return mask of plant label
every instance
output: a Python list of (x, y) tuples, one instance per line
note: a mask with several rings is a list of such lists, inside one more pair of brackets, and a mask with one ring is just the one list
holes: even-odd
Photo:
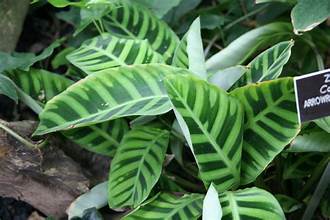
[(325, 70), (297, 77), (294, 78), (294, 82), (296, 98), (298, 116), (300, 123), (320, 118), (327, 116), (330, 116), (330, 69)]

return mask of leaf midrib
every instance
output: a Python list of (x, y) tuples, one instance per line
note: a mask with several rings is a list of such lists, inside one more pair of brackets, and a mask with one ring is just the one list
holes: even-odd
[[(137, 187), (139, 181), (139, 177), (142, 169), (141, 167), (143, 166), (145, 160), (146, 154), (147, 156), (149, 152), (154, 145), (152, 144), (155, 144), (157, 140), (166, 135), (166, 133), (167, 132), (163, 131), (153, 139), (146, 144), (146, 148), (145, 151), (144, 151), (138, 166), (138, 170), (136, 175), (135, 178), (133, 186), (131, 190), (131, 197), (134, 206), (140, 204), (135, 204), (134, 197), (135, 190)], [(142, 189), (142, 193), (143, 195), (143, 191)]]
[[(81, 126), (78, 126), (74, 128), (85, 126), (83, 125), (88, 125), (89, 122), (91, 122), (91, 121), (83, 123), (79, 124), (79, 121), (85, 119), (99, 115), (104, 114), (117, 108), (124, 107), (122, 106), (128, 105), (132, 103), (135, 103), (150, 99), (159, 98), (168, 98), (168, 96), (166, 95), (159, 95), (157, 96), (153, 95), (155, 96), (150, 96), (136, 100), (133, 100), (117, 105), (113, 108), (104, 110), (90, 115), (86, 117), (82, 117), (78, 119), (59, 125), (55, 127), (44, 130), (41, 132), (37, 132), (38, 135), (46, 134), (47, 133), (54, 132), (59, 130), (64, 129), (64, 130), (69, 128), (76, 123)], [(110, 117), (114, 116), (113, 115), (106, 119), (108, 120), (115, 119)], [(101, 121), (97, 121), (94, 123), (103, 122)], [(56, 102), (56, 100), (53, 101)], [(106, 120), (102, 120), (105, 121), (107, 121)]]
[[(237, 175), (237, 170), (235, 170), (234, 166), (230, 164), (230, 161), (228, 157), (222, 152), (220, 147), (209, 133), (204, 127), (198, 118), (196, 118), (192, 110), (188, 105), (184, 99), (176, 89), (170, 82), (169, 84), (177, 95), (180, 100), (192, 116), (192, 117), (202, 131), (204, 135), (208, 138), (214, 148), (218, 154), (225, 163), (227, 166), (231, 171), (233, 176), (237, 179), (239, 178), (239, 175)], [(218, 146), (220, 149), (220, 150), (215, 147), (213, 146)]]

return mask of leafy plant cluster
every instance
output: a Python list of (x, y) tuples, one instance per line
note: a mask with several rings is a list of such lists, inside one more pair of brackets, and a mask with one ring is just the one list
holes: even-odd
[[(302, 125), (298, 123), (292, 76), (325, 68), (324, 59), (330, 41), (329, 28), (319, 27), (302, 35), (295, 35), (312, 29), (327, 18), (330, 12), (325, 6), (330, 4), (325, 0), (314, 4), (307, 0), (272, 3), (268, 1), (257, 1), (257, 5), (249, 1), (225, 1), (191, 10), (201, 3), (197, 0), (147, 1), (112, 0), (84, 1), (48, 0), (56, 7), (72, 6), (70, 11), (60, 11), (59, 17), (75, 25), (75, 33), (65, 39), (58, 40), (40, 54), (0, 54), (3, 63), (0, 67), (0, 92), (16, 101), (20, 100), (38, 114), (40, 122), (34, 134), (39, 135), (58, 132), (86, 149), (112, 158), (108, 182), (97, 186), (103, 193), (94, 202), (96, 209), (104, 206), (106, 200), (112, 210), (126, 211), (123, 219), (197, 219), (202, 216), (206, 219), (284, 219), (288, 217), (299, 218), (314, 214), (315, 209), (309, 209), (317, 183), (329, 161), (329, 117)], [(52, 68), (66, 66), (66, 73), (61, 75), (31, 66), (51, 55), (65, 41), (71, 41), (70, 46), (61, 49), (52, 60)], [(318, 215), (329, 218), (329, 202), (325, 188), (326, 195), (321, 195)], [(83, 216), (82, 212), (73, 208), (69, 213), (70, 217)], [(286, 14), (292, 9), (293, 28)], [(84, 195), (76, 201), (88, 200), (90, 195)], [(301, 18), (308, 12), (316, 16)], [(72, 22), (77, 15), (79, 22)], [(322, 13), (314, 11), (322, 8)]]

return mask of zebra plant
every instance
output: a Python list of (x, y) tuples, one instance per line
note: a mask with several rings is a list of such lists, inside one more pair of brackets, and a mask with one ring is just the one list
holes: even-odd
[[(68, 68), (80, 72), (81, 80), (74, 82), (64, 77), (44, 71), (30, 70), (33, 74), (26, 72), (9, 71), (6, 75), (24, 92), (32, 97), (43, 109), (39, 115), (40, 123), (34, 135), (43, 135), (54, 132), (60, 132), (86, 149), (112, 157), (108, 186), (108, 203), (111, 209), (126, 210), (124, 219), (198, 219), (203, 213), (217, 213), (212, 217), (208, 214), (203, 215), (203, 219), (285, 219), (281, 206), (272, 194), (261, 188), (256, 187), (257, 178), (263, 173), (276, 157), (292, 140), (298, 133), (300, 129), (297, 119), (292, 78), (278, 78), (291, 53), (293, 40), (280, 42), (257, 56), (246, 66), (232, 65), (228, 68), (215, 70), (209, 68), (204, 59), (200, 30), (200, 22), (197, 18), (180, 41), (174, 32), (163, 22), (142, 6), (129, 1), (114, 1), (96, 22), (103, 27), (100, 35), (87, 40), (65, 57), (70, 63)], [(285, 38), (277, 40), (289, 40)]]

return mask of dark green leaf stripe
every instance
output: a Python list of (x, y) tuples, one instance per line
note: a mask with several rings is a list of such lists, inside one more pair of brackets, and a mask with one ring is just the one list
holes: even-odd
[(44, 103), (48, 101), (58, 94), (62, 92), (74, 82), (60, 75), (46, 71), (46, 70), (31, 69), (30, 71), (15, 70), (6, 73), (15, 83), (17, 86), (34, 99)]
[(243, 86), (249, 84), (264, 81), (275, 79), (279, 77), (282, 71), (283, 67), (288, 61), (291, 55), (291, 49), (295, 43), (291, 40), (292, 41), (287, 41), (279, 43), (265, 51), (255, 58), (252, 62), (248, 64), (248, 71), (237, 81), (233, 87), (235, 88)]
[(147, 39), (154, 50), (163, 55), (166, 61), (171, 62), (172, 57), (175, 50), (179, 41), (179, 40), (175, 33), (170, 29), (166, 23), (160, 20), (147, 9), (140, 6), (131, 2), (123, 0), (115, 4), (111, 11), (107, 15), (103, 17), (103, 22), (105, 27), (109, 32), (117, 34), (122, 36), (126, 36), (135, 39), (141, 39), (139, 40)]
[(180, 42), (177, 47), (175, 51), (172, 63), (172, 65), (179, 67), (188, 69), (189, 67), (189, 60), (187, 50), (187, 36), (185, 35)]
[(241, 183), (246, 184), (252, 182), (267, 166), (274, 158), (279, 153), (284, 149), (298, 133), (300, 128), (297, 117), (293, 83), (291, 78), (281, 78), (283, 79), (274, 80), (257, 84), (252, 84), (235, 90), (231, 93), (241, 101), (245, 110), (245, 116), (244, 134), (242, 158)]
[(242, 145), (242, 140), (243, 110), (239, 101), (234, 98), (229, 96), (226, 92), (211, 84), (188, 75), (177, 75), (167, 78), (165, 82), (168, 94), (175, 109), (182, 117), (186, 124), (189, 130), (189, 135), (185, 134), (189, 144), (191, 138), (191, 146), (199, 167), (201, 177), (206, 185), (213, 182), (217, 190), (221, 192), (238, 185), (240, 177), (240, 165)]
[(112, 162), (109, 177), (109, 204), (111, 208), (120, 208), (128, 206), (132, 206), (135, 207), (141, 204), (148, 196), (154, 186), (157, 182), (160, 176), (165, 155), (168, 146), (169, 136), (169, 132), (165, 130), (162, 130), (150, 127), (139, 127), (128, 132), (125, 136)]
[(35, 134), (39, 135), (51, 132), (90, 125), (121, 117), (136, 115), (155, 115), (164, 113), (170, 110), (171, 106), (169, 100), (163, 87), (162, 79), (167, 75), (175, 73), (185, 72), (187, 71), (174, 68), (169, 66), (157, 64), (149, 64), (147, 65), (138, 65), (116, 68), (96, 74), (92, 74), (81, 80), (70, 87), (64, 92), (57, 96), (46, 104), (44, 111), (40, 115), (40, 124)]
[(185, 195), (179, 198), (173, 195), (166, 193), (161, 193), (154, 198), (148, 203), (138, 208), (130, 213), (130, 214), (123, 218), (123, 220), (146, 220), (144, 219), (153, 220), (158, 220), (162, 219), (171, 220), (196, 220), (201, 216), (202, 212), (203, 198), (205, 196), (198, 194), (191, 194)]
[(63, 132), (64, 135), (70, 139), (84, 148), (90, 151), (108, 156), (114, 156), (115, 153), (120, 144), (120, 142), (125, 134), (129, 129), (127, 122), (123, 119), (115, 119), (117, 120), (108, 121), (94, 125), (78, 128), (73, 129)]
[(281, 220), (285, 220), (284, 214), (278, 202), (273, 196), (273, 195), (266, 191), (255, 187), (242, 190), (234, 191), (233, 192), (229, 191), (220, 194), (220, 201), (223, 213), (222, 220)]
[(80, 47), (68, 55), (67, 58), (71, 63), (82, 70), (87, 74), (95, 73), (115, 67), (119, 66), (123, 66), (135, 64), (156, 63), (163, 63), (163, 57), (155, 51), (151, 47), (147, 40), (132, 39), (124, 38), (119, 38), (106, 33), (99, 36), (86, 41)]

